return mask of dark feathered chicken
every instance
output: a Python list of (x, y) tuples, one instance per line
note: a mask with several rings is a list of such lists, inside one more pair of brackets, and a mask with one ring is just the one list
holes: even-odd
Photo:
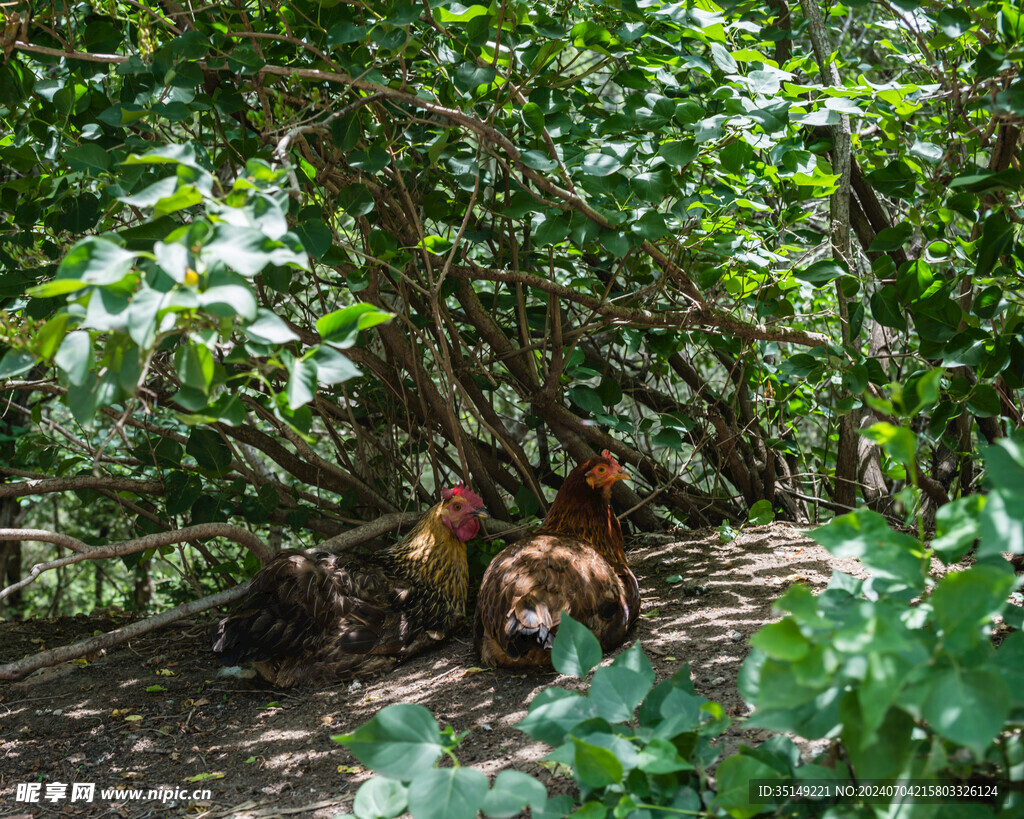
[(483, 514), (481, 497), (461, 485), (442, 491), (442, 498), (400, 543), (370, 557), (321, 553), (312, 557), (297, 551), (283, 551), (255, 575), (239, 611), (216, 624), (211, 631), (213, 650), (223, 665), (252, 662), (262, 677), (276, 686), (342, 681), (391, 669), (396, 663), (446, 639), (465, 614), (468, 586), (468, 569), (465, 542), (477, 534)]
[(495, 557), (484, 575), (477, 603), (475, 622), (475, 644), (485, 665), (528, 666), (550, 665), (550, 650), (563, 609), (592, 630), (606, 651), (621, 644), (640, 611), (638, 582), (626, 562), (621, 527), (610, 506), (611, 488), (615, 481), (629, 478), (608, 450), (576, 467), (564, 481), (539, 531), (507, 547)]

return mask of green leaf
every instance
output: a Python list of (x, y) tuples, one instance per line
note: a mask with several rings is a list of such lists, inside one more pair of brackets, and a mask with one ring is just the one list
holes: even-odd
[(295, 225), (294, 230), (307, 253), (314, 259), (322, 259), (333, 244), (333, 235), (330, 229), (321, 218), (309, 218)]
[(289, 409), (295, 410), (311, 402), (316, 394), (318, 367), (314, 362), (303, 359), (294, 359), (289, 366), (289, 378), (286, 389), (286, 395)]
[(375, 207), (374, 199), (368, 188), (361, 184), (355, 183), (339, 191), (335, 198), (335, 203), (346, 213), (354, 219), (369, 214)]
[(656, 775), (673, 773), (683, 770), (692, 770), (694, 765), (682, 758), (674, 745), (666, 739), (654, 738), (643, 747), (638, 756), (636, 767), (648, 774)]
[(883, 516), (867, 509), (859, 509), (854, 512), (837, 517), (830, 524), (810, 532), (812, 538), (838, 557), (852, 557), (860, 559), (869, 570), (878, 577), (901, 581), (911, 588), (920, 589), (923, 584), (921, 561), (923, 557), (919, 543), (912, 536), (892, 531)]
[(246, 335), (258, 342), (276, 345), (284, 344), (296, 340), (300, 337), (279, 317), (265, 308), (259, 308), (256, 320), (245, 327)]
[(351, 346), (356, 342), (359, 331), (390, 321), (395, 315), (378, 309), (371, 304), (359, 303), (330, 313), (319, 318), (316, 323), (317, 330), (324, 341), (330, 342), (332, 346), (344, 349)]
[(1002, 408), (1001, 400), (994, 387), (988, 384), (978, 384), (969, 396), (966, 403), (969, 411), (979, 417), (996, 417), (1000, 415)]
[(880, 445), (885, 452), (896, 461), (909, 468), (916, 462), (916, 440), (914, 434), (908, 429), (896, 426), (887, 422), (879, 422), (860, 432), (862, 436)]
[(567, 392), (567, 396), (578, 406), (585, 411), (595, 414), (599, 413), (603, 411), (603, 403), (599, 393), (594, 388), (583, 385), (570, 388)]
[[(211, 274), (208, 286), (198, 294), (198, 303), (210, 313), (220, 317), (231, 317), (238, 316), (250, 322), (256, 319), (258, 312), (258, 305), (252, 288), (245, 278), (225, 270)], [(138, 299), (133, 299), (133, 303)]]
[[(605, 819), (609, 811), (600, 803), (591, 801), (585, 803), (568, 815), (569, 819)], [(559, 819), (567, 815), (563, 812), (556, 814)]]
[(93, 143), (85, 143), (64, 152), (64, 160), (73, 171), (83, 172), (93, 176), (97, 176), (109, 169), (111, 163), (109, 154), (103, 148)]
[(405, 812), (407, 805), (407, 789), (402, 783), (383, 777), (374, 777), (363, 783), (357, 792), (353, 805), (354, 814), (361, 819), (393, 819)]
[(734, 819), (750, 819), (773, 805), (762, 802), (752, 803), (749, 798), (750, 784), (751, 780), (778, 780), (782, 783), (789, 781), (783, 778), (778, 771), (766, 764), (750, 756), (740, 753), (729, 757), (722, 761), (715, 772), (718, 788), (714, 804), (725, 811)]
[(985, 495), (975, 494), (954, 501), (944, 505), (937, 510), (935, 518), (937, 536), (933, 539), (931, 546), (945, 563), (949, 564), (957, 561), (970, 550), (980, 533), (979, 517), (986, 500)]
[(640, 684), (648, 687), (654, 683), (655, 673), (650, 661), (643, 650), (639, 640), (628, 649), (617, 656), (611, 664), (611, 668), (626, 668), (639, 675)]
[(222, 474), (229, 469), (232, 457), (230, 448), (216, 431), (208, 428), (195, 427), (191, 430), (185, 451), (194, 458), (200, 467), (217, 474)]
[(1024, 434), (1018, 431), (1012, 437), (1001, 439), (998, 443), (983, 450), (988, 482), (993, 488), (989, 494), (981, 512), (980, 523), (981, 544), (978, 551), (978, 559), (996, 556), (1005, 551), (1024, 555), (1024, 520), (1020, 512), (1024, 505)]
[(658, 156), (662, 157), (668, 164), (674, 167), (684, 167), (694, 160), (699, 155), (699, 149), (695, 142), (689, 141), (670, 141), (662, 144), (658, 150)]
[(618, 158), (609, 154), (599, 153), (592, 153), (583, 158), (582, 172), (587, 175), (599, 177), (604, 177), (616, 172), (622, 167), (622, 161)]
[(552, 664), (557, 671), (565, 675), (583, 677), (600, 662), (602, 655), (601, 646), (594, 634), (585, 626), (575, 620), (566, 612), (562, 612), (559, 626), (552, 648)]
[(763, 499), (754, 503), (750, 509), (748, 515), (748, 522), (752, 525), (757, 526), (769, 524), (774, 520), (775, 515), (771, 500)]
[(165, 482), (165, 494), (168, 514), (178, 515), (190, 510), (193, 504), (203, 492), (203, 483), (201, 478), (194, 474), (175, 470), (166, 475)]
[(176, 372), (182, 385), (206, 394), (212, 382), (215, 365), (212, 354), (208, 348), (189, 339), (178, 347), (174, 356), (174, 363)]
[(429, 711), (421, 705), (393, 704), (385, 707), (371, 720), (351, 733), (331, 737), (345, 746), (365, 765), (377, 773), (406, 782), (431, 770), (434, 762), (442, 755), (442, 742), (438, 725)]
[(979, 761), (1003, 727), (1010, 711), (1009, 689), (1004, 678), (994, 671), (952, 668), (932, 672), (927, 681), (927, 695), (921, 709), (922, 715), (939, 734), (972, 750)]
[(1003, 253), (1007, 251), (1013, 238), (1012, 228), (1006, 217), (1000, 210), (986, 218), (981, 239), (978, 243), (978, 250), (976, 255), (975, 276), (984, 277), (989, 275)]
[(327, 345), (321, 345), (307, 361), (316, 365), (316, 379), (320, 384), (331, 385), (340, 383), (362, 375), (361, 371), (347, 356)]
[(597, 716), (602, 717), (610, 723), (627, 722), (632, 719), (634, 711), (650, 690), (652, 681), (645, 679), (644, 675), (632, 669), (620, 666), (598, 668), (594, 674), (588, 695)]
[(488, 791), (488, 778), (481, 772), (473, 768), (459, 767), (428, 770), (417, 775), (410, 783), (408, 791), (409, 811), (415, 819), (475, 819)]
[(845, 275), (847, 271), (843, 265), (835, 260), (827, 259), (812, 264), (806, 268), (798, 268), (793, 270), (794, 277), (815, 285), (823, 285)]
[(807, 656), (810, 646), (810, 641), (802, 633), (796, 621), (788, 617), (781, 621), (764, 626), (750, 638), (751, 645), (760, 650), (773, 659), (793, 662), (801, 660)]
[(82, 386), (93, 364), (93, 351), (91, 338), (88, 332), (80, 330), (76, 330), (67, 334), (62, 341), (54, 357), (54, 362), (67, 376), (70, 383), (76, 386)]
[(623, 776), (623, 765), (612, 751), (602, 747), (588, 743), (572, 737), (572, 741), (574, 749), (574, 761), (573, 766), (575, 776), (580, 783), (588, 787), (595, 788), (605, 787), (620, 782)]
[(906, 319), (895, 286), (887, 284), (871, 296), (870, 303), (872, 315), (879, 324), (897, 329), (903, 332), (907, 331)]
[[(112, 284), (121, 281), (131, 270), (137, 254), (125, 249), (108, 239), (96, 236), (92, 236), (77, 242), (66, 255), (58, 267), (57, 280), (65, 279), (85, 284), (102, 285)], [(29, 295), (36, 295), (30, 290)]]
[[(222, 222), (215, 225), (212, 234), (203, 247), (202, 256), (205, 263), (210, 267), (222, 265), (248, 278), (254, 277), (270, 265), (289, 265), (305, 269), (308, 265), (307, 256), (293, 235), (286, 234), (279, 239), (272, 239), (257, 227), (227, 224)], [(274, 226), (279, 230), (284, 225), (283, 216), (276, 208), (272, 211)], [(291, 244), (284, 243), (287, 238)]]
[(508, 819), (519, 814), (525, 806), (534, 811), (542, 809), (547, 800), (547, 791), (543, 784), (531, 776), (516, 770), (507, 769), (499, 772), (491, 789), (483, 800), (481, 809), (484, 814), (492, 819)]
[(629, 181), (632, 189), (640, 199), (655, 204), (661, 203), (675, 188), (674, 180), (670, 172), (664, 168), (651, 172), (638, 174)]
[(914, 226), (908, 222), (893, 227), (884, 229), (878, 232), (871, 244), (869, 250), (874, 253), (894, 251), (902, 247), (910, 238), (914, 230)]
[(12, 349), (8, 349), (0, 360), (0, 378), (11, 378), (26, 373), (36, 364), (38, 359), (35, 355), (20, 350)]
[(1000, 566), (976, 565), (965, 571), (949, 573), (939, 581), (931, 597), (935, 623), (944, 645), (951, 653), (964, 652), (988, 640), (989, 627), (994, 617), (1000, 615), (1006, 605), (1007, 596), (1014, 587), (1014, 574), (1008, 564), (1003, 562)]
[(670, 448), (676, 451), (681, 451), (683, 447), (683, 439), (679, 432), (673, 428), (659, 430), (655, 435), (653, 435), (651, 441), (654, 446)]
[(519, 730), (540, 741), (552, 746), (556, 746), (562, 743), (568, 731), (592, 716), (592, 707), (588, 700), (577, 693), (558, 688), (548, 688), (541, 691), (530, 704), (528, 715), (515, 725)]
[(533, 102), (528, 102), (521, 108), (521, 116), (524, 122), (538, 135), (542, 133), (544, 129), (545, 121), (544, 113), (538, 104)]

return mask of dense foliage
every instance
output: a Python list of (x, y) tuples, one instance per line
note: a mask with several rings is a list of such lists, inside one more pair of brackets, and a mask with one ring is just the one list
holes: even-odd
[[(890, 517), (912, 512), (911, 483), (922, 488), (926, 513), (977, 488), (977, 439), (995, 440), (1021, 423), (1019, 190), (1021, 16), (1010, 2), (852, 4), (821, 11), (816, 4), (615, 3), (295, 2), (213, 4), (199, 8), (114, 2), (6, 5), (0, 76), (0, 263), (8, 460), (5, 498), (73, 491), (105, 524), (77, 516), (66, 524), (90, 543), (223, 521), (300, 546), (339, 532), (349, 521), (422, 506), (453, 477), (472, 481), (498, 521), (538, 514), (569, 463), (607, 446), (639, 479), (615, 497), (635, 526), (737, 522), (761, 499), (794, 520), (852, 508), (860, 498)], [(160, 546), (195, 590), (216, 587), (214, 572), (241, 568), (217, 548), (177, 550)], [(918, 432), (914, 475), (856, 432), (877, 419)], [(31, 523), (54, 528), (38, 508)]]

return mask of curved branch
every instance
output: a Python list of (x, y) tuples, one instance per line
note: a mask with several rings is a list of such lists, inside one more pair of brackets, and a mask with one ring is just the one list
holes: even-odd
[(65, 547), (77, 553), (88, 553), (92, 547), (79, 540), (68, 535), (47, 530), (15, 528), (16, 529), (0, 529), (0, 541), (31, 541), (46, 542)]
[(202, 599), (191, 601), (154, 616), (79, 642), (53, 649), (45, 650), (11, 663), (0, 665), (0, 680), (17, 680), (36, 670), (52, 666), (115, 646), (137, 636), (147, 633), (194, 614), (241, 599), (248, 589), (248, 582)]
[(337, 552), (365, 542), (388, 532), (398, 529), (413, 522), (421, 516), (413, 513), (394, 512), (380, 517), (371, 522), (334, 536), (323, 541), (316, 547), (316, 551)]
[(56, 478), (33, 479), (21, 482), (0, 484), (0, 497), (22, 497), (28, 495), (38, 495), (58, 492), (89, 489), (98, 490), (108, 490), (116, 492), (127, 491), (139, 494), (161, 494), (164, 490), (164, 484), (160, 481), (131, 479), (113, 476), (108, 477), (87, 475)]
[(0, 529), (0, 541), (21, 540), (33, 540), (52, 543), (72, 549), (76, 554), (33, 566), (28, 575), (20, 581), (0, 591), (0, 600), (33, 582), (45, 571), (84, 561), (132, 554), (149, 549), (209, 537), (226, 537), (242, 545), (258, 557), (263, 564), (267, 562), (274, 556), (268, 546), (257, 536), (245, 529), (228, 523), (205, 523), (166, 532), (160, 532), (98, 548), (90, 547), (80, 541), (63, 534), (44, 530), (10, 529)]

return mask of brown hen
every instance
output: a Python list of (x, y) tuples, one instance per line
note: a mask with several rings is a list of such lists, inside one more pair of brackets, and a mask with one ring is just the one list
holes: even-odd
[(343, 681), (390, 670), (395, 664), (446, 639), (464, 616), (468, 590), (468, 568), (465, 543), (477, 534), (483, 514), (481, 497), (461, 485), (442, 491), (442, 501), (430, 509), (403, 541), (370, 557), (321, 553), (311, 556), (295, 551), (283, 551), (256, 574), (238, 612), (216, 623), (211, 632), (214, 653), (224, 666), (251, 662), (262, 677), (276, 686)]
[(594, 632), (605, 651), (620, 645), (639, 613), (640, 600), (637, 580), (627, 565), (621, 527), (610, 506), (611, 488), (615, 482), (629, 477), (606, 449), (600, 457), (592, 458), (574, 469), (562, 485), (539, 531), (507, 547), (495, 557), (484, 575), (476, 607), (474, 642), (484, 664), (514, 667), (550, 665), (550, 651), (563, 609)]

